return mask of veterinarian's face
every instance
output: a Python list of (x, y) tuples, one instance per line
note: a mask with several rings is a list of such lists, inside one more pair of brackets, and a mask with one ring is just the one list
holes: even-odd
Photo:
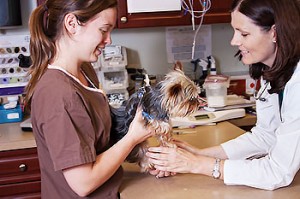
[(231, 24), (234, 30), (234, 35), (231, 41), (231, 45), (237, 46), (241, 52), (242, 58), (242, 62), (247, 65), (256, 63), (261, 62), (268, 66), (272, 66), (275, 58), (277, 48), (276, 47), (276, 43), (273, 42), (276, 41), (274, 28), (268, 31), (263, 30), (258, 26), (254, 24), (252, 20), (243, 14), (238, 11), (231, 12), (232, 19)]

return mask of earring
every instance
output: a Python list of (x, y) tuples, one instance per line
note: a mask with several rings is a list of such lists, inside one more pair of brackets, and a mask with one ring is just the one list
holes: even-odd
[(274, 40), (273, 39), (273, 43), (276, 43), (278, 41)]

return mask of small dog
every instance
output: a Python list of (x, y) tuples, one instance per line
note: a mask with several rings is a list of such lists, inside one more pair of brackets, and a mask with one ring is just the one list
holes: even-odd
[[(199, 106), (199, 87), (179, 70), (175, 68), (175, 70), (167, 74), (163, 81), (159, 82), (156, 86), (152, 88), (146, 78), (146, 86), (142, 87), (128, 99), (125, 105), (122, 105), (119, 109), (111, 108), (112, 123), (111, 138), (116, 142), (122, 138), (127, 132), (130, 124), (134, 117), (138, 107), (142, 107), (142, 113), (146, 126), (150, 125), (155, 130), (155, 134), (159, 142), (160, 146), (175, 147), (177, 146), (172, 143), (172, 125), (169, 117), (183, 117), (191, 114), (198, 110)], [(145, 154), (147, 150), (147, 141), (144, 141), (136, 146), (129, 155), (126, 160), (131, 163), (137, 163), (140, 165), (142, 172), (146, 172), (150, 169), (153, 169), (153, 166), (149, 164)]]

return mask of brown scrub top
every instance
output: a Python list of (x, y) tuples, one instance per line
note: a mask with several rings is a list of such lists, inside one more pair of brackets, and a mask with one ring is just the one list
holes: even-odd
[[(58, 198), (71, 199), (80, 198), (69, 186), (64, 178), (62, 170), (68, 168), (88, 163), (94, 162), (97, 155), (109, 148), (110, 144), (110, 135), (111, 121), (109, 107), (106, 97), (100, 90), (87, 87), (83, 85), (76, 79), (65, 71), (60, 70), (60, 68), (48, 68), (45, 73), (38, 82), (32, 99), (31, 110), (31, 114), (33, 130), (37, 144), (38, 154), (41, 172), (42, 198)], [(121, 166), (112, 177), (86, 198), (116, 199), (122, 176), (122, 170)], [(83, 71), (95, 85), (99, 85), (95, 71), (90, 67), (83, 67)]]

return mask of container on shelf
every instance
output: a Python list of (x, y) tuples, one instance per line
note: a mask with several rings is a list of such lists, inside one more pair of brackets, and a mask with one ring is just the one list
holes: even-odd
[(127, 57), (126, 48), (122, 46), (116, 45), (107, 45), (103, 50), (99, 58), (99, 64), (101, 68), (101, 71), (114, 71), (120, 69), (122, 70), (123, 69), (127, 66)]
[(23, 116), (22, 109), (20, 105), (18, 105), (14, 108), (9, 109), (5, 109), (3, 105), (0, 105), (0, 124), (5, 123), (18, 122), (22, 121)]
[(126, 89), (128, 86), (128, 74), (125, 68), (124, 70), (106, 72), (104, 71), (99, 71), (99, 78), (102, 85), (102, 87), (105, 91), (114, 90)]
[(129, 95), (127, 89), (129, 82), (128, 77), (128, 73), (126, 69), (127, 63), (127, 59), (126, 48), (122, 46), (116, 45), (107, 45), (103, 50), (97, 62), (93, 64), (98, 76), (101, 86), (101, 88), (105, 91), (110, 105), (114, 107), (118, 107), (122, 105), (123, 102), (129, 98)]
[(229, 77), (224, 75), (210, 75), (206, 77), (203, 87), (205, 88), (207, 103), (208, 103), (208, 107), (223, 107), (227, 105), (227, 89), (229, 86)]
[(123, 89), (119, 90), (111, 90), (106, 93), (108, 100), (110, 105), (116, 108), (120, 107), (123, 103), (124, 101), (128, 100), (129, 96), (129, 94), (127, 90), (126, 89)]

